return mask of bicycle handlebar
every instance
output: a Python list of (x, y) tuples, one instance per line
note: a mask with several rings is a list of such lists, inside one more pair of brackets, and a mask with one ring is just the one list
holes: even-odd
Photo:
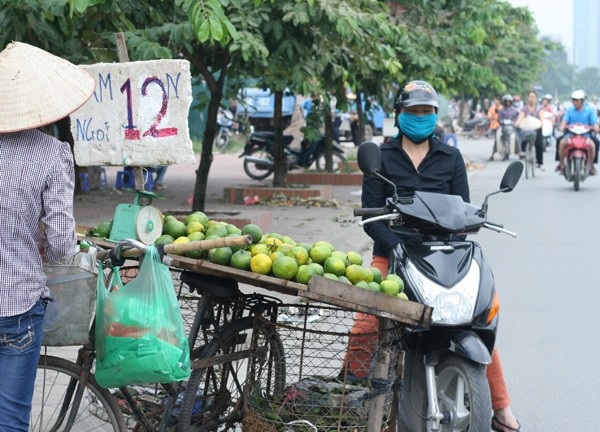
[[(171, 244), (164, 245), (164, 252), (167, 254), (176, 254), (190, 251), (207, 250), (215, 248), (231, 246), (244, 246), (252, 243), (252, 236), (248, 235), (242, 235), (244, 236), (233, 237), (229, 237), (214, 239), (197, 241), (193, 241), (185, 243)], [(121, 253), (121, 257), (128, 258), (138, 257), (145, 253), (145, 246), (137, 245), (134, 244), (131, 248), (125, 250)], [(97, 259), (102, 260), (108, 259), (110, 251), (106, 250), (97, 253)], [(126, 240), (124, 245), (132, 245), (131, 240)]]

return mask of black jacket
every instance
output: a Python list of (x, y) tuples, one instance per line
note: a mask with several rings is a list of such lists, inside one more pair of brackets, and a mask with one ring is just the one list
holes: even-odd
[[(423, 191), (457, 195), (461, 196), (465, 202), (469, 202), (469, 189), (465, 164), (459, 149), (444, 144), (435, 137), (430, 138), (430, 149), (417, 170), (401, 145), (401, 134), (381, 146), (382, 159), (380, 173), (395, 184), (399, 195), (411, 195), (416, 191)], [(364, 225), (364, 230), (375, 242), (373, 254), (387, 257), (392, 248), (402, 241), (400, 237), (391, 231), (387, 221), (379, 221)], [(365, 176), (363, 181), (362, 194), (362, 206), (366, 208), (374, 208), (383, 207), (387, 198), (393, 196), (393, 190), (391, 186), (377, 177), (369, 177)]]

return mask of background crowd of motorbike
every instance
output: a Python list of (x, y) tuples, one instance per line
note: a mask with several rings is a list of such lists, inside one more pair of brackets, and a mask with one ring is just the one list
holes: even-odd
[[(572, 182), (575, 191), (579, 190), (581, 183), (591, 174), (592, 142), (587, 136), (595, 138), (592, 128), (582, 124), (569, 124), (564, 132), (559, 129), (561, 117), (564, 111), (555, 107), (556, 114), (547, 113), (541, 122), (542, 143), (544, 151), (549, 149), (558, 155), (558, 143), (567, 132), (569, 136), (568, 141), (564, 154), (565, 158), (564, 172), (561, 173), (567, 181)], [(517, 129), (513, 120), (505, 119), (500, 119), (498, 129), (492, 129), (490, 119), (481, 112), (471, 111), (471, 118), (465, 121), (461, 128), (455, 118), (443, 126), (445, 130), (465, 138), (490, 138), (495, 140), (494, 147), (500, 154), (503, 160), (508, 160), (511, 154), (518, 154), (523, 158), (522, 141), (528, 137), (535, 137), (534, 130)], [(533, 174), (533, 161), (531, 170)]]

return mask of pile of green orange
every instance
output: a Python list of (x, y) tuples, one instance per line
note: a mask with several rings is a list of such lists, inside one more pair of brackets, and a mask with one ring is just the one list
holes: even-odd
[(224, 247), (203, 251), (185, 252), (186, 257), (207, 259), (214, 263), (252, 272), (307, 284), (315, 274), (378, 292), (407, 299), (406, 295), (402, 292), (404, 285), (402, 279), (396, 275), (388, 275), (384, 280), (380, 271), (374, 268), (364, 267), (361, 255), (354, 251), (344, 252), (335, 250), (334, 246), (325, 241), (318, 241), (312, 244), (297, 242), (288, 236), (275, 233), (263, 233), (262, 229), (254, 224), (248, 224), (241, 229), (232, 224), (209, 219), (204, 213), (199, 211), (189, 214), (183, 221), (171, 215), (164, 216), (163, 231), (155, 243), (160, 244), (179, 243), (232, 236), (251, 235), (254, 243), (245, 247)]

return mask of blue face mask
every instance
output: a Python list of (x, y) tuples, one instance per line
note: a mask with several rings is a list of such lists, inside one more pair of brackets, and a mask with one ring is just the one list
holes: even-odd
[(431, 136), (437, 123), (437, 114), (418, 115), (407, 113), (400, 113), (398, 120), (401, 132), (405, 135), (415, 144), (421, 144)]

